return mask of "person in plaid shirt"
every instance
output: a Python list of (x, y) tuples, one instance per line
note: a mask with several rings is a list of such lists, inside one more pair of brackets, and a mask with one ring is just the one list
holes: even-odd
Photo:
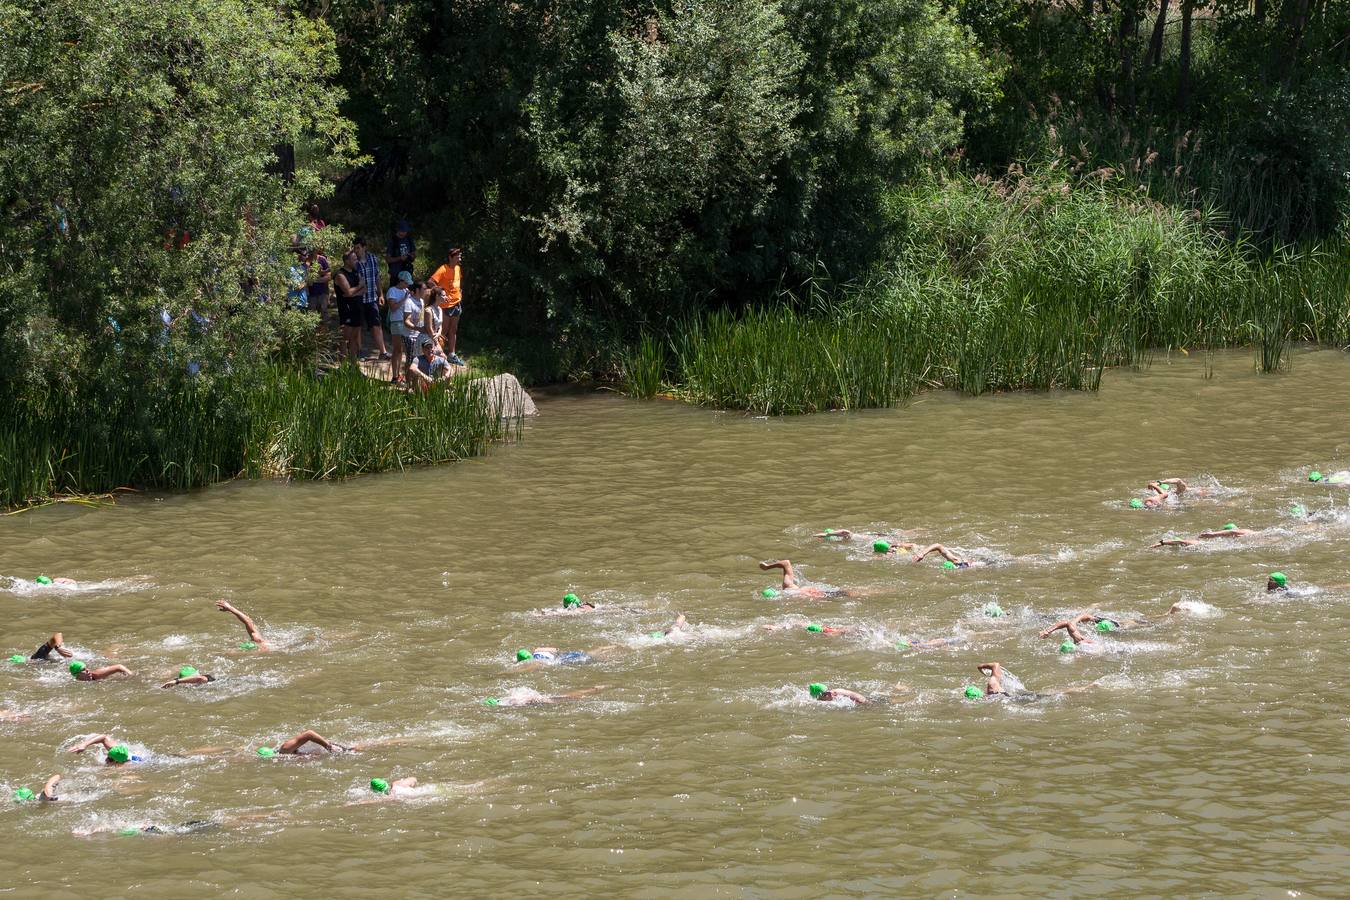
[(380, 270), (378, 259), (368, 252), (365, 237), (356, 237), (354, 247), (357, 259), (356, 264), (364, 284), (363, 311), (365, 329), (371, 332), (379, 360), (391, 360), (391, 354), (387, 351), (381, 322), (380, 309), (382, 295), (379, 288)]

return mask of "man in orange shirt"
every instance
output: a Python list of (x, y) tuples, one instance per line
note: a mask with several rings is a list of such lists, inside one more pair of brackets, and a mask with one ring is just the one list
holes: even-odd
[(442, 335), (447, 361), (460, 367), (466, 364), (455, 353), (459, 318), (462, 313), (461, 272), (462, 250), (457, 247), (450, 247), (448, 253), (446, 262), (437, 268), (430, 278), (437, 290), (437, 305), (443, 310)]

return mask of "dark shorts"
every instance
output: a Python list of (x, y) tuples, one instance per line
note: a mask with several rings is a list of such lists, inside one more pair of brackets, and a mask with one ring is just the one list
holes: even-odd
[(447, 308), (442, 308), (442, 314), (444, 320), (461, 316), (462, 312), (462, 303), (459, 303)]
[(377, 328), (381, 327), (381, 312), (378, 303), (374, 302), (362, 302), (362, 314), (365, 327), (370, 328)]
[(342, 326), (351, 327), (362, 327), (364, 320), (363, 308), (365, 304), (361, 298), (340, 298), (338, 302), (339, 321)]

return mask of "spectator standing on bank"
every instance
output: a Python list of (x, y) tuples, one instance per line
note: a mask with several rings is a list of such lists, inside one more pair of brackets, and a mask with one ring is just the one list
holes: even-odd
[(391, 374), (391, 383), (398, 384), (403, 382), (403, 372), (409, 360), (405, 350), (405, 341), (407, 330), (403, 315), (403, 304), (409, 295), (413, 280), (412, 275), (406, 271), (402, 271), (392, 281), (386, 296), (386, 311), (388, 316), (392, 347)]
[(400, 220), (396, 226), (394, 234), (388, 243), (385, 254), (389, 270), (391, 287), (394, 284), (397, 274), (406, 271), (411, 274), (415, 274), (415, 245), (412, 237), (409, 223), (405, 220)]
[(318, 314), (321, 326), (329, 306), (330, 285), (333, 277), (328, 259), (317, 246), (308, 250), (307, 259), (308, 293), (308, 308)]
[[(380, 360), (389, 360), (390, 356), (386, 349), (380, 313), (381, 298), (380, 285), (380, 269), (378, 261), (368, 250), (365, 237), (357, 237), (354, 245), (357, 261), (357, 267), (364, 285), (362, 313), (364, 328), (371, 332), (374, 345)], [(391, 277), (391, 286), (395, 283)]]
[(444, 347), (449, 362), (460, 367), (466, 364), (456, 355), (457, 332), (462, 309), (461, 274), (462, 250), (457, 247), (450, 247), (447, 254), (446, 262), (437, 268), (431, 279), (438, 291), (437, 302), (442, 311)]
[(357, 262), (357, 252), (350, 250), (343, 256), (343, 267), (337, 272), (335, 280), (339, 320), (341, 326), (344, 356), (354, 365), (358, 362), (360, 354), (365, 287)]

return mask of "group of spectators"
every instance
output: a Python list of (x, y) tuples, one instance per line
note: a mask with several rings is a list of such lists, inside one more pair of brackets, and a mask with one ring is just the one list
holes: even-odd
[[(452, 367), (466, 365), (456, 353), (457, 334), (462, 308), (461, 274), (462, 250), (452, 245), (430, 275), (422, 279), (415, 278), (416, 248), (408, 221), (399, 221), (383, 252), (387, 274), (382, 275), (380, 261), (359, 235), (344, 253), (336, 272), (323, 252), (320, 234), (327, 224), (319, 217), (317, 207), (311, 207), (309, 223), (297, 237), (297, 262), (290, 268), (289, 304), (318, 314), (319, 326), (324, 327), (330, 306), (336, 305), (343, 357), (354, 364), (363, 358), (389, 362), (391, 383), (424, 389), (453, 372)], [(370, 334), (371, 349), (363, 354), (363, 335)]]

